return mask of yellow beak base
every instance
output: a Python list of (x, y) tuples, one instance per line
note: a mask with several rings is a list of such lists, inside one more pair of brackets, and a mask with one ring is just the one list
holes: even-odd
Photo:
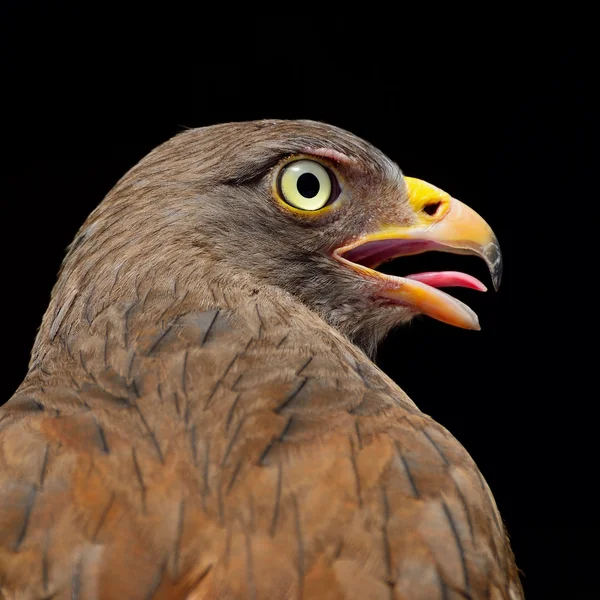
[(453, 272), (423, 274), (407, 277), (396, 277), (383, 274), (374, 270), (380, 263), (399, 257), (433, 250), (459, 254), (472, 254), (480, 257), (487, 263), (495, 290), (499, 289), (502, 273), (502, 257), (496, 236), (486, 221), (470, 208), (436, 187), (417, 179), (405, 178), (408, 189), (408, 200), (415, 212), (415, 224), (410, 226), (387, 225), (333, 252), (333, 257), (363, 276), (372, 278), (378, 289), (378, 295), (394, 303), (411, 307), (414, 311), (457, 327), (476, 330), (480, 329), (478, 317), (467, 305), (436, 288), (444, 286), (459, 286), (485, 290), (484, 284), (473, 285), (474, 278), (464, 274)]

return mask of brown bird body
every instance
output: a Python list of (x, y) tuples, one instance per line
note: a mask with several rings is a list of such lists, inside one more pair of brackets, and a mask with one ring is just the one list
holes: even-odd
[[(155, 150), (125, 176), (87, 220), (69, 250), (33, 350), (29, 374), (0, 413), (0, 598), (333, 599), (521, 599), (518, 573), (492, 494), (472, 459), (451, 434), (425, 414), (365, 356), (392, 326), (409, 318), (405, 307), (386, 309), (364, 295), (365, 283), (319, 250), (339, 246), (392, 214), (397, 222), (410, 223), (401, 173), (388, 159), (354, 136), (323, 124), (271, 121), (226, 125), (184, 132)], [(353, 159), (343, 169), (347, 213), (316, 224), (292, 214), (282, 237), (283, 208), (264, 199), (270, 194), (266, 177), (280, 161), (282, 153)], [(392, 193), (400, 199), (394, 209), (382, 201)]]

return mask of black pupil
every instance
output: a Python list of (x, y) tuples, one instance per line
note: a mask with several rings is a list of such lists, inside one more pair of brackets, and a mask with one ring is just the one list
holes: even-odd
[(318, 179), (314, 174), (310, 173), (304, 173), (298, 178), (297, 183), (297, 187), (298, 191), (303, 197), (307, 198), (311, 198), (315, 197), (318, 193), (320, 189), (320, 183)]

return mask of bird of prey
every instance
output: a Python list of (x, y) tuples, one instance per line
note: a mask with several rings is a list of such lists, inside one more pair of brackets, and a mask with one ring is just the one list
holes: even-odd
[(511, 600), (523, 598), (518, 572), (492, 493), (471, 457), (450, 433), (426, 414), (370, 360), (375, 348), (390, 329), (423, 314), (458, 327), (478, 329), (477, 317), (467, 306), (439, 289), (446, 286), (484, 287), (478, 280), (458, 272), (425, 273), (396, 277), (375, 270), (384, 261), (431, 250), (480, 255), (488, 264), (494, 284), (500, 283), (501, 255), (493, 231), (477, 213), (435, 186), (407, 177), (379, 150), (344, 130), (318, 122), (268, 120), (217, 125), (184, 131), (149, 153), (118, 182), (85, 222), (69, 248), (36, 339), (27, 376), (0, 412), (0, 597), (4, 599), (144, 599)]

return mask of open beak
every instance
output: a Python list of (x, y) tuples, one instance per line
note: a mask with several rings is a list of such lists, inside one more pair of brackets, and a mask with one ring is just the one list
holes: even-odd
[(334, 250), (333, 257), (362, 276), (372, 278), (376, 286), (376, 295), (393, 303), (413, 308), (416, 313), (421, 313), (454, 326), (469, 329), (480, 329), (477, 315), (465, 304), (437, 288), (444, 287), (466, 287), (486, 292), (486, 287), (474, 277), (458, 272), (446, 272), (422, 273), (401, 277), (388, 275), (374, 270), (382, 263), (398, 257), (417, 254), (433, 250), (459, 254), (470, 254), (480, 256), (488, 266), (495, 290), (499, 289), (502, 273), (502, 257), (497, 239), (489, 225), (473, 210), (441, 190), (423, 181), (406, 177), (409, 203), (415, 211), (416, 223), (407, 227), (390, 224), (373, 233), (367, 234), (349, 244)]

